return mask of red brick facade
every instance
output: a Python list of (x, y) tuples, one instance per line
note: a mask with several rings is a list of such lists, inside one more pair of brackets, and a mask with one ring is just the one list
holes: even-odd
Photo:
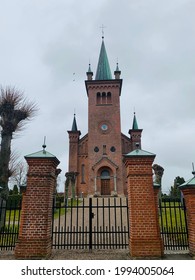
[(26, 191), (23, 193), (22, 208), (21, 218), (20, 222), (19, 237), (16, 246), (15, 251), (15, 255), (17, 259), (23, 259), (27, 258), (32, 259), (38, 259), (48, 257), (51, 253), (51, 237), (52, 231), (51, 227), (53, 198), (56, 185), (56, 179), (57, 175), (56, 168), (59, 162), (56, 158), (38, 158), (26, 158), (29, 167)]
[(129, 212), (130, 234), (129, 246), (130, 250), (130, 256), (139, 258), (144, 257), (161, 257), (163, 254), (163, 248), (162, 241), (160, 236), (160, 232), (158, 216), (158, 209), (157, 200), (158, 190), (153, 187), (152, 169), (152, 165), (155, 155), (134, 155), (130, 156), (131, 152), (125, 159), (125, 164), (127, 169), (128, 185), (128, 194)]
[(69, 168), (68, 172), (73, 172), (77, 174), (76, 183), (76, 196), (99, 195), (127, 195), (126, 169), (123, 161), (124, 155), (135, 149), (136, 144), (139, 144), (139, 148), (141, 148), (141, 134), (142, 130), (138, 129), (130, 129), (129, 132), (131, 137), (128, 137), (121, 132), (120, 105), (120, 100), (122, 85), (122, 81), (120, 78), (120, 71), (115, 71), (115, 79), (97, 80), (92, 80), (93, 72), (88, 72), (87, 74), (88, 80), (85, 81), (88, 99), (88, 132), (84, 137), (80, 138), (80, 131), (76, 130), (68, 131), (69, 135)]
[(195, 256), (195, 185), (193, 186), (188, 186), (182, 187), (180, 188), (184, 196), (186, 208), (187, 216), (188, 237), (189, 243), (189, 251), (190, 255)]

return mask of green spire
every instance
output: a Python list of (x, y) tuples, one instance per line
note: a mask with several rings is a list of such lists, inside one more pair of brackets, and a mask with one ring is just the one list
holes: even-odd
[(120, 71), (119, 68), (118, 63), (117, 61), (116, 70), (115, 71), (119, 72)]
[(108, 59), (104, 42), (104, 37), (102, 37), (102, 43), (99, 58), (96, 74), (95, 80), (108, 80), (112, 79), (111, 71), (110, 68)]
[(138, 130), (138, 125), (135, 113), (134, 111), (134, 116), (133, 121), (132, 130)]
[(88, 73), (92, 73), (91, 66), (90, 62), (89, 64)]
[(78, 131), (77, 126), (75, 114), (74, 115), (72, 127), (72, 131), (75, 131), (73, 132)]

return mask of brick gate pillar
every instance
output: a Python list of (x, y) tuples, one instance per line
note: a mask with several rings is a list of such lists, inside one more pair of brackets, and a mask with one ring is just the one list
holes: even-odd
[(153, 187), (152, 166), (155, 156), (154, 154), (138, 149), (131, 152), (125, 156), (125, 165), (127, 170), (128, 190), (129, 219), (130, 229), (130, 238), (129, 243), (130, 255), (135, 258), (154, 257), (161, 257), (163, 254), (163, 248), (160, 233), (158, 210), (157, 198), (160, 185), (155, 184), (155, 187)]
[(18, 259), (38, 259), (47, 258), (51, 254), (52, 230), (52, 209), (54, 192), (56, 187), (56, 179), (60, 169), (55, 169), (59, 163), (59, 161), (56, 157), (45, 150), (45, 145), (42, 151), (25, 156), (25, 158), (28, 164), (29, 168), (27, 176), (27, 185), (26, 189), (23, 193), (21, 217), (20, 223), (19, 236), (15, 250), (15, 257)]
[(188, 234), (189, 246), (189, 254), (195, 257), (195, 177), (193, 177), (193, 178), (181, 185), (179, 187), (183, 194), (185, 201), (187, 221)]

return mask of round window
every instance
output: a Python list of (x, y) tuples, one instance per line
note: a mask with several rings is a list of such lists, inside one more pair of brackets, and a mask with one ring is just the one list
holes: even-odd
[(105, 131), (109, 128), (108, 127), (107, 124), (102, 124), (101, 127), (102, 130)]
[(99, 148), (96, 146), (94, 149), (95, 152), (99, 152)]
[(115, 152), (116, 150), (116, 149), (113, 145), (110, 149), (111, 152)]

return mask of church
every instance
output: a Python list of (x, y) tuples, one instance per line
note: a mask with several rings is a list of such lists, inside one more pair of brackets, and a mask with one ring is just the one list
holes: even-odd
[(117, 63), (113, 79), (111, 71), (104, 41), (104, 37), (102, 37), (101, 47), (99, 57), (95, 78), (94, 79), (90, 64), (86, 74), (87, 78), (85, 82), (86, 90), (88, 101), (88, 133), (82, 137), (79, 129), (78, 129), (75, 115), (74, 115), (72, 127), (68, 132), (69, 136), (69, 158), (68, 171), (65, 176), (69, 178), (74, 186), (75, 195), (79, 197), (94, 196), (122, 196), (127, 194), (126, 169), (123, 161), (124, 155), (138, 148), (141, 149), (141, 137), (142, 129), (139, 129), (135, 113), (134, 114), (132, 126), (129, 130), (129, 137), (121, 132), (120, 101), (122, 94), (122, 85), (121, 72)]

